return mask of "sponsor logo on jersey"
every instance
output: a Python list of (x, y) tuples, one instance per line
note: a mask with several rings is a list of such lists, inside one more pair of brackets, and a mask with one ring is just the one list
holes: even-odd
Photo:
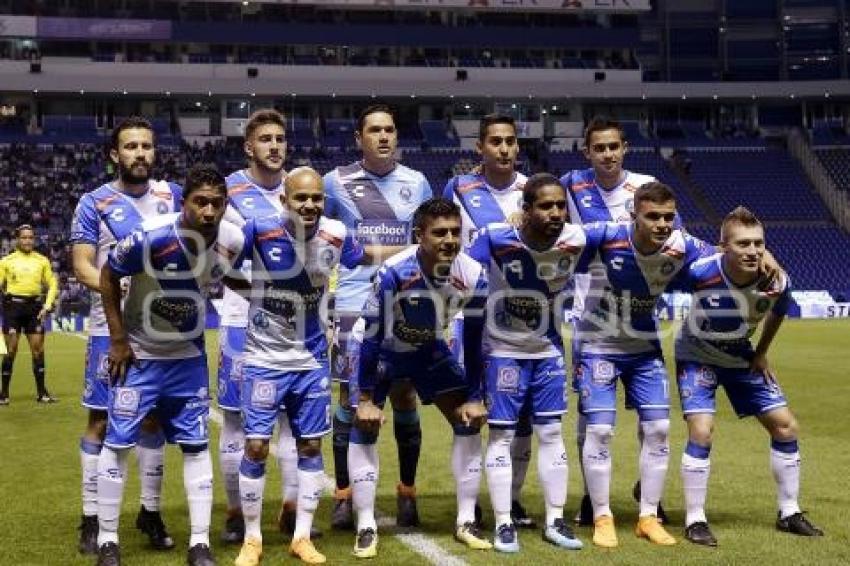
[(395, 220), (362, 220), (357, 224), (356, 234), (356, 238), (362, 245), (406, 245), (409, 240), (409, 226), (407, 222)]

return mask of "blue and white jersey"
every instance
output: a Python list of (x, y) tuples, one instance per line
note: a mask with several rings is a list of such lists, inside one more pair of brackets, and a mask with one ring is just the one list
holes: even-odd
[[(241, 227), (251, 218), (275, 215), (282, 211), (281, 197), (284, 192), (283, 181), (274, 188), (266, 188), (259, 185), (250, 177), (247, 170), (239, 170), (229, 175), (226, 179), (229, 202), (224, 218), (236, 225)], [(222, 303), (221, 325), (244, 328), (248, 325), (247, 315), (249, 306), (248, 301), (232, 290), (225, 286)], [(242, 265), (241, 271), (246, 280), (250, 280), (251, 268), (251, 258), (246, 258)]]
[(300, 241), (287, 230), (282, 214), (269, 217), (251, 219), (244, 227), (246, 251), (244, 256), (252, 258), (252, 295), (244, 354), (245, 363), (283, 371), (318, 369), (322, 367), (320, 360), (326, 360), (328, 348), (323, 317), (329, 277), (338, 263), (353, 269), (362, 259), (364, 254), (363, 248), (341, 222), (321, 217), (315, 234), (305, 241)]
[(446, 279), (438, 281), (424, 274), (419, 259), (419, 246), (416, 245), (388, 259), (379, 269), (372, 284), (372, 292), (363, 308), (366, 327), (360, 364), (361, 376), (365, 370), (372, 377), (377, 365), (377, 351), (382, 350), (394, 354), (414, 352), (444, 341), (445, 331), (452, 318), (465, 309), (478, 309), (479, 319), (486, 299), (487, 283), (484, 267), (462, 251), (453, 261)]
[(634, 193), (640, 185), (657, 180), (653, 177), (624, 170), (623, 182), (611, 189), (606, 189), (597, 184), (594, 170), (591, 168), (582, 170), (573, 170), (560, 178), (561, 183), (567, 191), (569, 209), (571, 222), (586, 224), (596, 222), (631, 222), (630, 214), (634, 209)]
[(727, 276), (722, 267), (722, 253), (693, 263), (683, 275), (682, 288), (693, 293), (692, 305), (687, 319), (676, 336), (675, 351), (677, 360), (690, 361), (726, 368), (748, 368), (754, 354), (750, 338), (769, 311), (783, 317), (787, 312), (791, 298), (791, 286), (787, 276), (778, 277), (769, 288), (761, 290), (758, 281), (744, 287), (738, 287)]
[(566, 224), (561, 234), (549, 250), (539, 251), (530, 248), (522, 241), (515, 226), (504, 224), (491, 224), (480, 231), (468, 253), (486, 268), (489, 285), (487, 308), (487, 323), (484, 334), (484, 349), (488, 355), (507, 358), (538, 359), (562, 355), (560, 330), (562, 309), (556, 301), (564, 296), (561, 292), (580, 263), (586, 264), (592, 254), (584, 254), (586, 236), (582, 226)]
[[(106, 262), (109, 252), (117, 242), (129, 235), (145, 220), (180, 210), (182, 201), (182, 189), (179, 185), (163, 181), (149, 181), (148, 191), (139, 196), (132, 196), (117, 189), (109, 183), (83, 195), (78, 203), (75, 211), (69, 240), (71, 244), (83, 243), (92, 245), (96, 248), (95, 265), (99, 270)], [(100, 294), (92, 292), (89, 326), (89, 334), (93, 336), (108, 336), (109, 334)]]
[(204, 354), (204, 333), (206, 322), (206, 307), (211, 286), (238, 268), (244, 245), (243, 232), (231, 223), (222, 221), (214, 244), (196, 255), (187, 249), (188, 234), (182, 234), (178, 224), (181, 215), (176, 213), (147, 220), (130, 235), (121, 240), (109, 254), (108, 265), (113, 272), (122, 277), (130, 277), (130, 287), (123, 306), (123, 318), (134, 355), (140, 359), (180, 359), (197, 357)]
[[(342, 221), (362, 245), (383, 245), (398, 246), (410, 243), (412, 216), (417, 207), (432, 196), (430, 185), (422, 173), (399, 164), (389, 173), (381, 177), (364, 169), (360, 161), (349, 165), (338, 167), (324, 176), (326, 202), (324, 215)], [(336, 293), (336, 310), (344, 312), (360, 312), (369, 294), (372, 277), (377, 270), (377, 266), (359, 266), (353, 270), (344, 267), (340, 268), (338, 287)]]
[(633, 241), (633, 224), (604, 223), (586, 227), (589, 248), (596, 250), (598, 262), (592, 262), (590, 267), (594, 281), (601, 281), (600, 288), (594, 286), (586, 298), (583, 316), (576, 323), (577, 336), (582, 353), (597, 354), (634, 354), (660, 350), (655, 312), (658, 299), (681, 270), (701, 257), (715, 253), (715, 248), (678, 229), (674, 230), (668, 239), (656, 253), (645, 255), (636, 250)]
[(461, 210), (462, 230), (462, 246), (468, 250), (479, 230), (492, 223), (502, 223), (507, 221), (511, 215), (521, 210), (522, 188), (528, 179), (522, 173), (515, 173), (512, 182), (505, 187), (497, 188), (488, 184), (483, 174), (469, 174), (456, 176), (448, 181), (443, 192), (443, 197), (456, 203)]

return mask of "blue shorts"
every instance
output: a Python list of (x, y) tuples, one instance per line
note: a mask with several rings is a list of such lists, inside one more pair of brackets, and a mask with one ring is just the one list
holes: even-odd
[(548, 358), (519, 360), (492, 356), (488, 358), (486, 365), (486, 403), (488, 410), (488, 423), (496, 425), (511, 426), (516, 425), (520, 415), (530, 411), (535, 418), (558, 417), (567, 412), (567, 396), (565, 363), (563, 355)]
[(155, 416), (163, 428), (167, 440), (171, 443), (201, 445), (208, 443), (209, 388), (207, 363), (205, 354), (194, 358), (174, 359), (140, 360), (131, 365), (123, 385), (110, 388), (108, 406), (108, 422), (105, 444), (113, 448), (127, 448), (136, 444), (142, 420), (149, 414)]
[(737, 415), (743, 417), (759, 415), (778, 408), (787, 406), (787, 401), (777, 383), (767, 381), (763, 375), (754, 373), (747, 368), (725, 368), (686, 361), (677, 361), (677, 379), (680, 398), (684, 414), (715, 413), (716, 407), (715, 397), (718, 386), (722, 385)]
[(81, 399), (81, 404), (85, 407), (96, 410), (107, 411), (109, 402), (108, 352), (110, 345), (110, 336), (89, 336), (87, 343), (84, 379), (84, 388)]
[(327, 367), (309, 370), (293, 371), (284, 371), (245, 364), (243, 370), (242, 393), (242, 408), (246, 438), (263, 439), (271, 438), (281, 405), (286, 406), (294, 438), (317, 438), (331, 432), (331, 404), (330, 373)]
[(351, 338), (351, 330), (362, 313), (339, 313), (334, 319), (334, 334), (331, 349), (331, 365), (334, 381), (346, 384), (350, 382), (359, 361), (360, 341)]
[[(447, 343), (438, 341), (435, 346), (412, 352), (403, 353), (383, 352), (378, 367), (378, 373), (372, 399), (376, 405), (383, 405), (388, 395), (393, 382), (401, 380), (411, 380), (422, 404), (430, 404), (441, 394), (459, 390), (468, 393), (468, 389), (464, 370), (453, 356)], [(350, 401), (352, 407), (356, 407), (359, 400), (359, 375), (355, 371), (350, 387)]]
[(659, 410), (669, 410), (669, 388), (667, 374), (663, 359), (660, 354), (652, 352), (638, 354), (622, 355), (612, 355), (580, 353), (576, 371), (576, 377), (580, 394), (579, 409), (582, 414), (616, 411), (616, 384), (618, 379), (622, 381), (625, 389), (626, 405), (640, 411)]
[(246, 336), (246, 328), (230, 326), (221, 326), (219, 330), (219, 355), (217, 403), (224, 410), (237, 412), (241, 410), (241, 386), (243, 361), (242, 357)]

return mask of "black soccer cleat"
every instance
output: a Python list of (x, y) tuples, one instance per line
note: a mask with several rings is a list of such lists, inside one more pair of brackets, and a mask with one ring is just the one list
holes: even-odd
[(354, 530), (353, 506), (351, 497), (346, 498), (335, 498), (331, 519), (331, 528), (337, 530)]
[(136, 523), (136, 528), (148, 536), (151, 546), (157, 550), (169, 550), (174, 548), (175, 544), (173, 540), (168, 533), (162, 519), (159, 511), (149, 511), (142, 505), (137, 516)]
[(6, 406), (10, 404), (9, 396), (5, 395), (0, 395), (0, 406)]
[[(659, 500), (656, 516), (660, 524), (664, 525), (670, 523), (669, 519), (660, 501)], [(639, 503), (641, 498), (641, 484), (639, 479), (635, 484), (633, 488), (633, 497), (635, 501)]]
[(713, 547), (717, 547), (717, 540), (711, 531), (707, 522), (702, 521), (698, 521), (689, 525), (685, 528), (684, 535), (685, 539), (695, 544)]
[(535, 520), (529, 516), (526, 510), (518, 500), (513, 500), (511, 504), (511, 509), (510, 514), (513, 524), (518, 528), (529, 529), (533, 529), (537, 527)]
[(822, 530), (811, 523), (805, 516), (803, 512), (798, 512), (784, 518), (777, 516), (776, 526), (777, 530), (803, 536), (823, 536), (824, 534)]
[(399, 484), (397, 488), (397, 514), (396, 519), (398, 527), (405, 528), (418, 527), (420, 524), (416, 500), (415, 488)]
[(474, 510), (474, 523), (476, 528), (480, 530), (484, 530), (485, 524), (483, 517), (483, 512), (480, 503), (476, 502)]
[(37, 397), (36, 402), (40, 404), (50, 404), (57, 403), (59, 400), (53, 397), (48, 393), (45, 393)]
[(228, 512), (224, 528), (221, 534), (221, 541), (227, 544), (235, 544), (244, 542), (245, 528), (244, 518), (241, 512)]
[(107, 542), (99, 547), (97, 553), (97, 559), (96, 566), (120, 566), (121, 562), (120, 555), (120, 550), (118, 544), (113, 542)]
[(214, 566), (216, 562), (212, 555), (209, 546), (205, 544), (200, 543), (193, 546), (188, 550), (187, 557), (187, 562), (188, 566)]
[(82, 515), (80, 524), (78, 528), (80, 532), (78, 547), (78, 551), (82, 554), (89, 554), (93, 555), (98, 553), (98, 548), (97, 539), (99, 528), (98, 519), (96, 515), (88, 516)]
[(574, 522), (579, 526), (594, 526), (594, 516), (592, 503), (588, 494), (584, 494), (581, 501), (579, 509), (574, 518)]
[[(278, 514), (277, 520), (278, 530), (283, 534), (292, 536), (295, 530), (297, 510), (295, 503), (285, 503), (281, 508)], [(323, 532), (314, 526), (311, 526), (310, 539), (312, 540), (323, 537)], [(244, 535), (244, 527), (243, 532)]]

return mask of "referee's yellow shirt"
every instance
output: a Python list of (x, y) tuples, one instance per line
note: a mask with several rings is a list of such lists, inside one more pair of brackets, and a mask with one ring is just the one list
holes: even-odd
[(44, 294), (44, 287), (47, 291), (44, 307), (50, 310), (58, 294), (58, 282), (54, 274), (49, 261), (46, 257), (35, 251), (27, 253), (16, 251), (0, 259), (0, 286), (5, 294), (27, 297), (38, 297)]

